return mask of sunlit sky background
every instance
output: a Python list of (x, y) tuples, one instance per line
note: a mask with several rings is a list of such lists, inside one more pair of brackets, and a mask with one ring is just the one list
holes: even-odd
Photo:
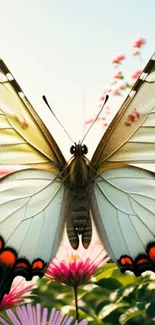
[[(42, 100), (42, 93), (46, 95), (53, 109), (70, 134), (74, 141), (78, 141), (83, 135), (83, 129), (84, 119), (94, 116), (98, 111), (99, 98), (109, 83), (114, 72), (110, 60), (118, 53), (124, 53), (127, 57), (127, 62), (124, 66), (128, 73), (132, 73), (139, 64), (137, 58), (132, 58), (132, 42), (139, 37), (143, 37), (148, 41), (143, 50), (143, 59), (145, 64), (155, 50), (155, 0), (133, 0), (128, 1), (118, 0), (41, 0), (0, 0), (0, 55), (13, 74), (31, 102), (48, 126), (64, 153), (68, 152), (71, 143), (54, 119)], [(89, 137), (90, 145), (94, 146), (102, 131), (95, 127)]]

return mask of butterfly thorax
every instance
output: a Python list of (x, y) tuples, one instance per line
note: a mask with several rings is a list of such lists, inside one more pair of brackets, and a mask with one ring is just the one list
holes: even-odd
[(82, 186), (87, 184), (88, 182), (88, 174), (89, 168), (86, 159), (85, 155), (88, 151), (87, 147), (85, 145), (77, 144), (75, 142), (75, 146), (72, 146), (70, 150), (70, 151), (73, 155), (73, 158), (69, 166), (69, 179), (72, 187), (73, 186)]

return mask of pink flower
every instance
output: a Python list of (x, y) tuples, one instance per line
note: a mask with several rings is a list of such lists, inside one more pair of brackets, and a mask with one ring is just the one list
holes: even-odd
[(105, 96), (101, 96), (100, 99), (100, 101), (104, 101), (105, 100)]
[(117, 55), (112, 61), (112, 64), (121, 64), (121, 60), (122, 62), (125, 58), (126, 57), (122, 54)]
[(137, 50), (135, 51), (133, 51), (132, 55), (135, 56), (141, 55), (139, 54), (141, 53)]
[(136, 108), (134, 108), (131, 113), (132, 114), (129, 114), (126, 121), (125, 120), (125, 125), (128, 126), (129, 126), (138, 119), (140, 118), (140, 114)]
[(119, 90), (125, 90), (127, 88), (127, 84), (125, 83), (123, 83), (119, 85)]
[(15, 278), (13, 282), (9, 293), (4, 295), (4, 296), (0, 304), (0, 310), (5, 310), (9, 308), (13, 307), (26, 302), (26, 299), (31, 299), (31, 290), (36, 287), (36, 285), (34, 281), (30, 281), (28, 282), (22, 277), (19, 276)]
[(143, 70), (139, 69), (140, 70), (136, 70), (132, 75), (131, 78), (135, 80), (140, 76)]
[(123, 75), (121, 71), (117, 72), (113, 77), (115, 79), (124, 79)]
[(117, 89), (114, 89), (112, 93), (114, 96), (121, 95), (120, 93), (120, 89), (119, 88), (115, 88)]
[[(40, 304), (36, 304), (38, 305), (32, 307), (30, 304), (26, 304), (28, 305), (18, 306), (16, 309), (16, 315), (12, 310), (8, 309), (7, 313), (12, 325), (72, 325), (86, 325), (89, 323), (85, 320), (83, 320), (79, 322), (77, 321), (73, 323), (73, 317), (71, 316), (66, 316), (59, 311), (54, 308), (53, 307), (51, 311), (48, 316), (48, 308), (43, 308), (41, 311), (41, 307)], [(0, 316), (0, 321), (2, 325), (9, 325), (10, 321), (9, 320), (9, 324), (4, 318)]]
[(110, 81), (110, 85), (115, 86), (113, 85), (117, 84), (118, 80), (114, 79)]
[(83, 248), (82, 244), (80, 243), (79, 247), (76, 251), (72, 249), (70, 245), (62, 245), (59, 250), (56, 256), (50, 264), (46, 271), (46, 276), (50, 278), (51, 280), (65, 284), (73, 287), (77, 287), (88, 282), (98, 268), (103, 265), (107, 262), (109, 258), (108, 258), (103, 246), (101, 242), (98, 241), (93, 244), (89, 246), (87, 250)]
[(108, 88), (104, 90), (104, 94), (110, 93), (112, 90), (111, 88)]
[[(95, 118), (96, 117), (86, 120), (84, 124), (86, 125), (91, 124), (92, 124)], [(96, 122), (104, 120), (103, 119), (103, 117), (98, 117), (98, 120), (97, 118)], [(100, 104), (99, 106), (101, 109), (102, 104)]]
[(140, 38), (133, 42), (133, 43), (132, 47), (135, 48), (140, 48), (144, 45), (146, 44), (146, 40), (145, 39), (141, 37), (142, 38)]

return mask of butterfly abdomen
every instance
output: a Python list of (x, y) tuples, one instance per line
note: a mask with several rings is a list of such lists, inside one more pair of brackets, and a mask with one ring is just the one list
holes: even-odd
[(67, 218), (67, 232), (69, 240), (71, 244), (74, 249), (77, 249), (79, 244), (79, 235), (82, 235), (82, 242), (84, 247), (87, 248), (89, 245), (91, 240), (92, 232), (92, 228), (90, 215), (89, 206), (89, 199), (88, 190), (86, 186), (79, 186), (77, 187), (72, 189), (69, 194), (70, 196), (69, 202), (70, 202), (69, 210), (69, 214)]
[[(88, 172), (89, 168), (83, 155), (76, 151), (77, 155), (73, 159), (69, 167), (69, 181), (70, 185), (69, 196), (68, 203), (69, 201), (69, 206), (67, 220), (67, 231), (69, 240), (73, 248), (77, 249), (79, 245), (79, 235), (81, 235), (83, 245), (86, 249), (89, 245), (91, 240), (92, 230), (90, 214), (89, 207), (89, 197), (88, 184), (89, 176)], [(80, 146), (76, 148), (80, 149)]]

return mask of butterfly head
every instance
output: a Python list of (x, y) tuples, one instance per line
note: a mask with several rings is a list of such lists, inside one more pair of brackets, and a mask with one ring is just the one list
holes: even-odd
[(88, 153), (88, 149), (86, 145), (85, 144), (83, 145), (79, 142), (78, 144), (74, 143), (76, 144), (72, 145), (70, 149), (70, 153), (76, 157), (82, 157), (82, 156), (87, 154)]

